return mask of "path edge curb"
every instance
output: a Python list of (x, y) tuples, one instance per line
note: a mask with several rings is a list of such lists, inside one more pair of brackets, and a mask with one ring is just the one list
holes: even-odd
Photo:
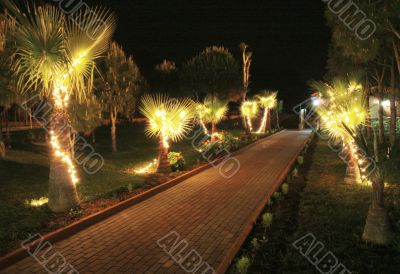
[[(46, 242), (53, 244), (65, 239), (85, 229), (110, 217), (132, 206), (150, 198), (200, 173), (201, 172), (221, 163), (228, 156), (224, 155), (211, 162), (196, 168), (182, 175), (161, 184), (143, 192), (104, 209), (100, 211), (85, 217), (64, 227), (62, 227), (54, 231), (47, 233), (40, 238), (30, 243), (24, 245), (25, 248), (21, 247), (3, 256), (0, 256), (0, 271), (29, 256), (28, 249), (34, 248), (40, 244)], [(287, 129), (282, 129), (278, 131), (259, 139), (254, 142), (243, 147), (231, 153), (228, 157), (234, 156), (273, 136), (279, 135)]]
[(254, 224), (265, 207), (268, 201), (272, 195), (279, 187), (283, 182), (291, 170), (292, 167), (295, 163), (298, 157), (303, 150), (306, 144), (315, 137), (314, 133), (312, 131), (309, 136), (295, 154), (293, 158), (289, 161), (287, 166), (283, 170), (283, 171), (272, 187), (268, 193), (261, 202), (247, 221), (246, 225), (239, 235), (235, 240), (232, 246), (225, 257), (224, 257), (219, 265), (215, 269), (217, 274), (223, 274), (227, 271), (236, 255), (239, 251), (251, 232)]

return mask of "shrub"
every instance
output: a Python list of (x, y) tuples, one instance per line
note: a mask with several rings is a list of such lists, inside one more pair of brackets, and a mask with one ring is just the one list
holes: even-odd
[(223, 132), (218, 135), (218, 139), (215, 141), (211, 142), (211, 140), (206, 141), (200, 146), (200, 150), (203, 154), (204, 158), (211, 159), (215, 158), (222, 155), (223, 153), (230, 152), (237, 150), (240, 146), (241, 142), (239, 138), (235, 137), (231, 134), (226, 132)]
[(221, 139), (220, 142), (223, 148), (230, 152), (237, 150), (239, 147), (239, 138), (235, 137), (231, 134), (227, 132), (223, 132), (221, 135)]
[(287, 195), (289, 191), (289, 185), (285, 183), (283, 185), (282, 183), (281, 190), (282, 188), (282, 193), (285, 195)]
[(270, 213), (264, 213), (261, 218), (262, 224), (262, 225), (264, 228), (268, 228), (272, 225), (273, 219), (273, 215)]
[(273, 198), (277, 200), (278, 201), (282, 200), (283, 198), (283, 196), (281, 192), (278, 191), (273, 194)]
[(302, 156), (298, 156), (297, 161), (299, 165), (302, 165), (304, 162), (304, 157)]
[(257, 250), (258, 248), (259, 250), (260, 244), (257, 238), (255, 237), (254, 237), (251, 242), (253, 249)]
[(246, 274), (248, 271), (249, 266), (250, 268), (251, 262), (250, 258), (246, 256), (242, 256), (236, 263), (236, 267), (237, 269), (240, 274)]
[(296, 168), (294, 168), (292, 172), (292, 176), (295, 177), (299, 176), (298, 175), (298, 169)]
[(185, 168), (185, 163), (186, 165), (184, 158), (180, 152), (169, 152), (168, 155), (168, 157), (172, 171), (183, 171)]

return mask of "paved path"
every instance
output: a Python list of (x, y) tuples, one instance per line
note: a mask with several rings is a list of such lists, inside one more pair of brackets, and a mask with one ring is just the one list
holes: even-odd
[[(293, 159), (309, 135), (310, 131), (285, 131), (265, 139), (235, 156), (241, 162), (241, 168), (237, 174), (228, 180), (220, 176), (218, 169), (210, 168), (165, 191), (129, 208), (54, 245), (51, 253), (60, 252), (71, 265), (80, 273), (186, 273), (156, 242), (168, 234), (170, 237), (161, 241), (167, 251), (177, 258), (194, 250), (189, 257), (197, 264), (198, 255), (214, 269), (218, 269), (229, 252), (232, 252), (233, 244), (247, 225), (249, 220), (276, 183), (291, 159)], [(0, 273), (47, 273), (43, 267), (30, 256), (6, 269)], [(171, 252), (171, 246), (178, 240), (186, 240), (187, 248), (183, 250), (185, 242), (181, 242), (175, 250)], [(204, 262), (201, 269), (194, 273), (212, 273)], [(191, 267), (189, 258), (184, 263), (189, 271)], [(179, 255), (179, 250), (185, 251)]]

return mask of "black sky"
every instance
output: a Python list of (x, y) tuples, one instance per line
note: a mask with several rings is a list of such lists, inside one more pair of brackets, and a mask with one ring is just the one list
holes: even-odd
[(292, 0), (232, 1), (221, 0), (217, 1), (163, 1), (145, 0), (141, 1), (131, 0), (89, 0), (86, 2), (109, 6), (118, 15), (118, 28), (114, 38), (133, 56), (145, 75), (150, 73), (156, 64), (165, 59), (175, 60), (178, 65), (194, 55), (207, 46), (214, 45), (221, 45), (227, 47), (240, 61), (239, 43), (245, 41), (250, 47), (254, 54), (254, 60), (251, 68), (252, 78), (251, 90), (256, 91), (263, 88), (272, 88), (280, 90), (280, 96), (290, 105), (295, 104), (308, 93), (306, 82), (311, 79), (320, 79), (324, 75), (330, 31), (326, 26), (323, 14), (324, 5), (321, 0)]

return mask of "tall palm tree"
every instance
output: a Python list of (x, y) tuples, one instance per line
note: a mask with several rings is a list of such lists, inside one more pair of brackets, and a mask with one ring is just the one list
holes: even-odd
[(252, 120), (253, 119), (257, 116), (258, 110), (258, 105), (257, 101), (253, 100), (249, 100), (242, 103), (241, 108), (241, 113), (243, 117), (246, 122), (246, 127), (247, 134), (249, 134), (253, 131)]
[(277, 93), (279, 92), (264, 91), (260, 94), (255, 96), (259, 101), (260, 104), (264, 110), (264, 112), (263, 117), (258, 130), (257, 133), (265, 133), (267, 128), (267, 124), (271, 123), (270, 122), (270, 119), (269, 114), (270, 110), (276, 107), (277, 107)]
[(162, 94), (147, 94), (143, 96), (139, 109), (144, 116), (148, 119), (148, 123), (146, 129), (147, 136), (155, 136), (159, 138), (159, 152), (157, 172), (160, 173), (167, 173), (171, 171), (170, 165), (168, 160), (169, 142), (171, 141), (175, 142), (180, 140), (192, 129), (192, 122), (196, 114), (195, 105), (193, 101), (189, 99), (174, 99)]
[(205, 100), (203, 104), (201, 104), (197, 107), (200, 123), (208, 134), (208, 131), (204, 123), (211, 123), (211, 140), (213, 141), (217, 139), (217, 125), (225, 116), (228, 110), (228, 103), (214, 96), (208, 95)]
[(20, 92), (24, 94), (31, 90), (39, 90), (42, 95), (48, 98), (53, 107), (50, 125), (50, 163), (49, 186), (49, 208), (55, 212), (63, 212), (80, 204), (75, 185), (78, 181), (77, 173), (70, 154), (69, 133), (65, 130), (68, 119), (67, 109), (71, 95), (83, 101), (91, 90), (95, 65), (95, 60), (103, 54), (107, 48), (115, 27), (115, 18), (107, 9), (95, 8), (88, 10), (82, 9), (67, 17), (58, 7), (48, 4), (40, 6), (33, 3), (27, 4), (22, 11), (16, 4), (9, 0), (3, 0), (2, 2), (15, 18), (16, 25), (14, 33), (15, 45), (15, 52), (12, 67), (18, 78), (17, 85)]

